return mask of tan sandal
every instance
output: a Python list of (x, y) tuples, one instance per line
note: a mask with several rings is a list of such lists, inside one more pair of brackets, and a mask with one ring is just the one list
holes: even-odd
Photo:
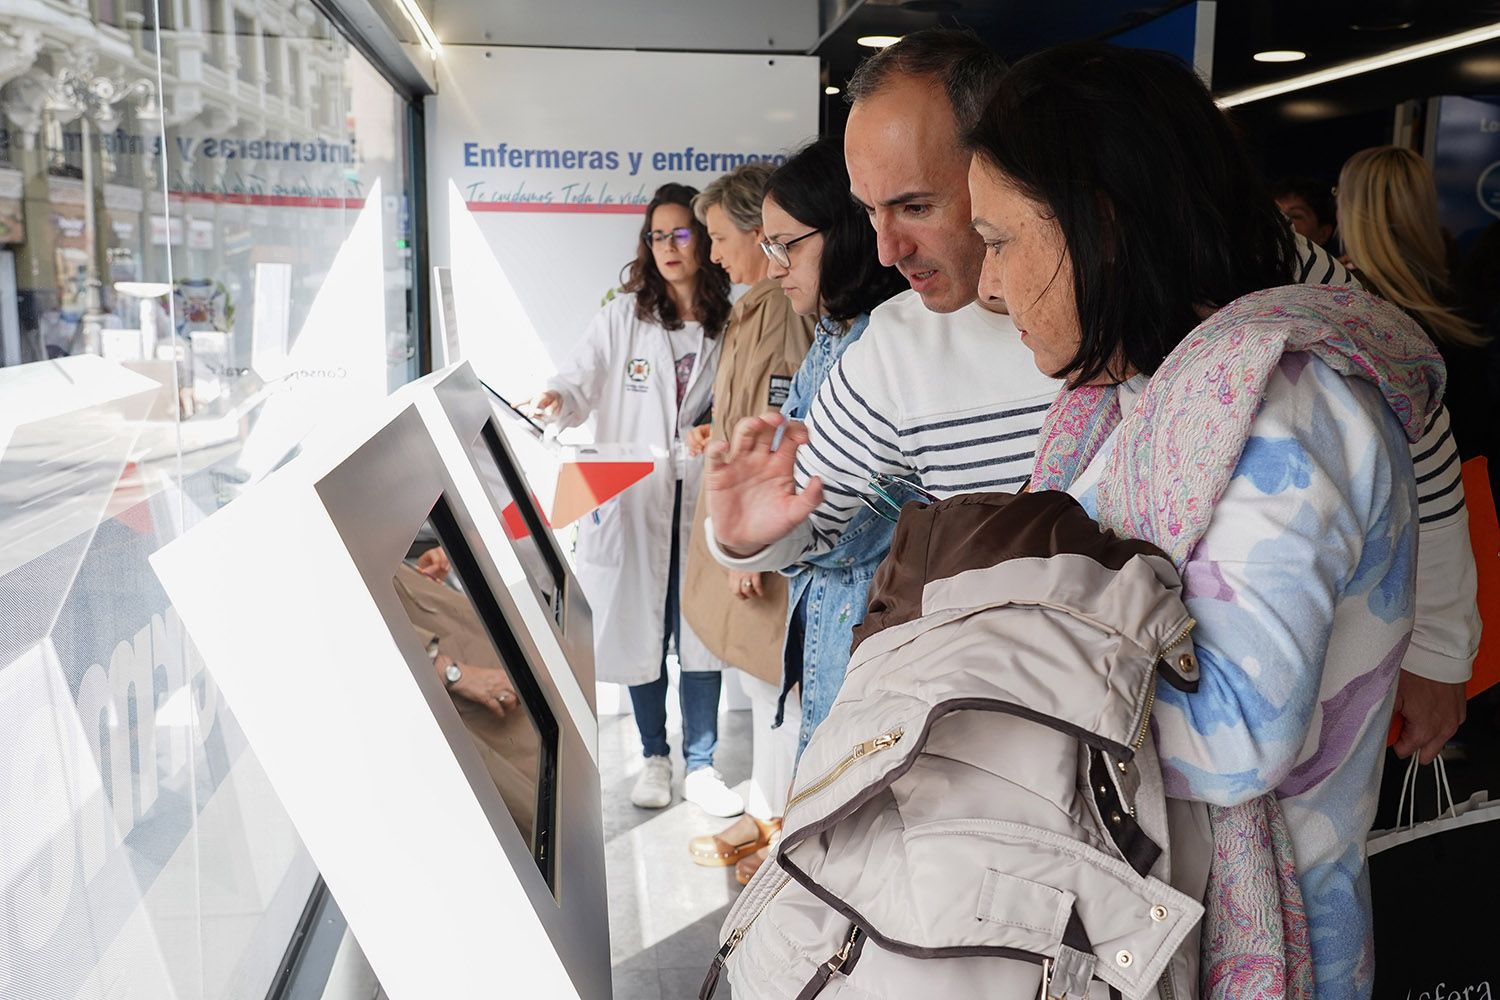
[(742, 886), (748, 885), (751, 879), (762, 865), (768, 860), (771, 848), (766, 846), (746, 856), (736, 863), (735, 870), (736, 881)]
[(716, 834), (697, 837), (690, 840), (689, 848), (692, 859), (698, 865), (712, 867), (723, 867), (737, 864), (742, 859), (766, 847), (779, 832), (781, 825), (780, 819), (761, 821), (745, 813), (728, 827)]

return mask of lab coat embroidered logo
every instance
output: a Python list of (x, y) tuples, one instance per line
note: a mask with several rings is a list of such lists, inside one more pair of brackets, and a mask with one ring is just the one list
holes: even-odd
[(628, 361), (626, 367), (627, 378), (630, 382), (642, 383), (648, 380), (650, 373), (650, 362), (643, 358), (633, 358)]

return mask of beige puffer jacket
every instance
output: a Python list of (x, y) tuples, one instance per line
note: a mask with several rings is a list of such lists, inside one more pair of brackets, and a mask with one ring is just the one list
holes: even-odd
[(1196, 997), (1199, 900), (1172, 888), (1167, 807), (1149, 728), (1157, 675), (1191, 690), (1198, 678), (1178, 573), (1156, 547), (1105, 533), (1066, 493), (1037, 494), (973, 494), (903, 510), (890, 555), (878, 571), (842, 691), (800, 762), (777, 856), (762, 867), (728, 915), (722, 947), (703, 987), (706, 998), (726, 968), (736, 1000), (1093, 997)]

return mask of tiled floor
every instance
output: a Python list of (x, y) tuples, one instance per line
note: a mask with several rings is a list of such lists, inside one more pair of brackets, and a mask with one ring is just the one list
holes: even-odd
[[(675, 729), (670, 733), (674, 750), (674, 805), (664, 810), (641, 810), (630, 804), (629, 794), (640, 765), (640, 746), (632, 716), (606, 716), (600, 719), (600, 760), (615, 1000), (689, 1000), (696, 997), (706, 971), (718, 947), (718, 931), (739, 889), (731, 868), (704, 868), (691, 863), (686, 846), (692, 837), (722, 829), (729, 821), (709, 816), (681, 799), (680, 738)], [(748, 779), (750, 758), (749, 711), (728, 711), (721, 715), (717, 764), (727, 783), (743, 792)], [(721, 981), (715, 1000), (729, 1000), (729, 986)]]

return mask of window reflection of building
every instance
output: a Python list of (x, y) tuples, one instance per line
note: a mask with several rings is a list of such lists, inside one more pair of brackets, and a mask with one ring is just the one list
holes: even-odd
[[(290, 310), (295, 331), (374, 177), (386, 179), (388, 192), (404, 190), (402, 136), (381, 136), (361, 147), (356, 130), (403, 126), (395, 115), (369, 124), (350, 115), (360, 58), (307, 0), (32, 0), (0, 26), (0, 251), (14, 248), (21, 332), (20, 358), (0, 357), (7, 364), (92, 348), (78, 337), (91, 305), (100, 327), (133, 323), (132, 308), (113, 292), (114, 281), (185, 279), (221, 283), (230, 303), (251, 302), (255, 263), (286, 262), (299, 273)], [(148, 83), (152, 99), (120, 101), (103, 117), (70, 109), (56, 99), (65, 69), (84, 63), (118, 90)], [(243, 309), (231, 330), (232, 353), (243, 364), (249, 353), (249, 309)], [(82, 180), (90, 172), (90, 197), (56, 185), (64, 179)], [(386, 268), (400, 276), (399, 308), (404, 301), (407, 262), (396, 258)], [(78, 217), (98, 213), (79, 233)], [(154, 94), (159, 61), (163, 92)], [(384, 101), (397, 103), (382, 81)]]
[[(0, 618), (45, 632), (64, 684), (44, 712), (57, 734), (82, 733), (77, 767), (59, 760), (57, 740), (30, 739), (25, 728), (0, 727), (0, 785), (33, 780), (31, 751), (41, 746), (70, 790), (95, 773), (103, 786), (73, 812), (50, 792), (31, 813), (39, 863), (52, 857), (49, 904), (0, 883), (0, 996), (72, 996), (102, 982), (112, 996), (265, 997), (316, 873), (204, 671), (187, 669), (194, 656), (146, 560), (192, 517), (238, 497), (248, 477), (237, 465), (260, 416), (245, 399), (271, 395), (248, 368), (257, 270), (276, 273), (280, 355), (321, 292), (330, 301), (354, 297), (327, 280), (375, 176), (389, 195), (407, 190), (401, 98), (306, 0), (0, 0), (0, 366), (14, 366), (61, 354), (96, 351), (179, 390), (154, 393), (118, 423), (123, 459), (98, 472), (99, 429), (91, 408), (80, 440), (27, 412), (32, 395), (0, 392), (0, 416), (36, 421), (42, 429), (32, 445), (14, 435), (0, 454), (0, 483), (35, 524), (64, 528), (51, 548), (0, 582)], [(75, 491), (57, 486), (80, 466), (103, 476), (96, 525), (64, 517)], [(369, 319), (333, 327), (338, 348), (383, 344), (388, 332)], [(74, 360), (7, 371), (18, 383), (77, 370)], [(405, 261), (384, 238), (388, 282), (409, 283)], [(274, 150), (348, 150), (348, 156), (271, 157)], [(412, 340), (406, 317), (386, 311), (404, 351)], [(91, 314), (99, 343), (80, 336)], [(149, 793), (159, 760), (162, 794)]]

